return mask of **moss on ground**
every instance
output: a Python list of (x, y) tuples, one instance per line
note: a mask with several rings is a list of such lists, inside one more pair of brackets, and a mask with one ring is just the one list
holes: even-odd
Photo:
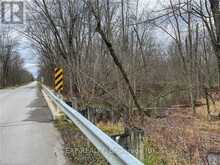
[(143, 161), (145, 165), (167, 165), (166, 161), (163, 159), (159, 151), (158, 151), (156, 146), (153, 146), (155, 145), (148, 140), (150, 139), (145, 138), (144, 141), (144, 153), (145, 151), (144, 161)]
[(145, 165), (186, 165), (191, 164), (185, 159), (183, 159), (181, 155), (177, 152), (168, 150), (167, 148), (164, 148), (160, 146), (158, 146), (152, 142), (149, 138), (145, 137), (144, 142), (145, 155), (144, 162)]

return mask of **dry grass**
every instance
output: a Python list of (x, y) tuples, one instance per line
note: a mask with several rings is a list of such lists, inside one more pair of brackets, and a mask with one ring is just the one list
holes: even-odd
[[(196, 108), (197, 115), (198, 117), (206, 120), (208, 119), (208, 115), (206, 103), (204, 99), (199, 100), (205, 105), (201, 106), (200, 106)], [(215, 101), (215, 105), (210, 101), (209, 103), (210, 107), (210, 111), (213, 112), (220, 112), (220, 101)]]
[[(205, 116), (205, 112), (201, 112), (194, 116), (190, 109), (184, 109), (182, 110), (173, 110), (166, 118), (158, 119), (152, 119), (146, 118), (144, 124), (140, 123), (145, 132), (145, 135), (157, 149), (158, 153), (161, 155), (161, 159), (166, 160), (167, 164), (172, 165), (197, 165), (201, 162), (205, 161), (207, 153), (212, 152), (220, 152), (220, 121), (211, 122), (207, 120)], [(216, 109), (218, 109), (220, 102), (216, 102)], [(203, 106), (198, 108), (202, 111), (205, 107)]]
[(116, 123), (106, 122), (108, 123), (104, 122), (99, 122), (97, 125), (97, 127), (101, 129), (102, 131), (111, 136), (111, 135), (122, 134), (124, 133), (124, 127), (122, 123), (120, 122)]
[(88, 142), (86, 138), (81, 132), (74, 124), (69, 122), (65, 120), (56, 120), (54, 123), (56, 127), (60, 132), (62, 136), (64, 143), (64, 153), (67, 159), (69, 160), (71, 164), (76, 165), (107, 165), (108, 163), (92, 144)]

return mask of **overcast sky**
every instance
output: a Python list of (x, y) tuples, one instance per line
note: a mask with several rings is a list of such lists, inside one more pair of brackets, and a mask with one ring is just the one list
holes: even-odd
[[(20, 46), (18, 47), (18, 51), (21, 56), (24, 59), (25, 65), (23, 66), (35, 76), (37, 76), (38, 68), (37, 56), (35, 51), (31, 48), (31, 42), (24, 37), (20, 34), (19, 33), (19, 38)], [(139, 0), (139, 14), (142, 13), (143, 10), (154, 11), (158, 10), (161, 8), (161, 4), (164, 5), (166, 4), (168, 0)], [(134, 5), (136, 1), (137, 0), (133, 0)]]
[(24, 60), (25, 66), (24, 64), (24, 68), (25, 68), (32, 73), (35, 77), (37, 76), (38, 68), (38, 64), (37, 55), (34, 49), (32, 48), (31, 47), (31, 42), (25, 38), (21, 38), (20, 42), (20, 46), (17, 49), (19, 53)]

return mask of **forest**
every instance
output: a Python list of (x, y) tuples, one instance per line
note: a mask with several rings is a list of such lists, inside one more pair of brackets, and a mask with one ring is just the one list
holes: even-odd
[(0, 88), (10, 87), (23, 84), (29, 82), (33, 80), (33, 77), (31, 73), (27, 71), (24, 67), (24, 61), (21, 57), (18, 51), (18, 47), (19, 43), (17, 39), (10, 34), (12, 29), (8, 28), (4, 28), (6, 29), (1, 30), (0, 35)]
[(30, 14), (28, 20), (29, 25), (26, 30), (26, 35), (34, 41), (33, 45), (39, 53), (41, 66), (40, 71), (40, 75), (45, 78), (46, 83), (51, 86), (53, 85), (53, 74), (55, 66), (62, 66), (65, 70), (65, 92), (70, 97), (78, 97), (86, 102), (101, 104), (104, 106), (118, 106), (127, 109), (132, 109), (136, 108), (141, 111), (143, 108), (156, 107), (166, 107), (175, 104), (189, 104), (194, 112), (196, 102), (204, 93), (204, 87), (209, 89), (219, 85), (219, 67), (218, 24), (219, 1), (169, 1), (159, 4), (161, 9), (148, 13), (147, 9), (140, 6), (139, 1), (125, 0), (118, 2), (108, 0), (104, 1), (35, 1), (29, 6)]

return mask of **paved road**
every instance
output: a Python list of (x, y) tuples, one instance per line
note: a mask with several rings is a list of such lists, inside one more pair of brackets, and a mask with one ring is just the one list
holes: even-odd
[(38, 83), (34, 82), (27, 85), (13, 89), (0, 90), (0, 165), (61, 165), (65, 164), (65, 160), (63, 156), (62, 147), (62, 141), (60, 135), (54, 127), (51, 121), (51, 116), (47, 106), (37, 88), (37, 84)]

